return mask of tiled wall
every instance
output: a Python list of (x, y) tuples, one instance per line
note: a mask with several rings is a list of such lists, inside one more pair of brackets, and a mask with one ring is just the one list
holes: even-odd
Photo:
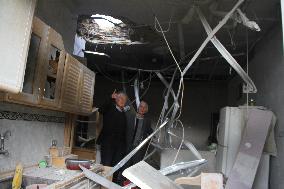
[(18, 105), (4, 103), (6, 104), (0, 104), (0, 133), (4, 133), (7, 129), (11, 131), (11, 135), (8, 140), (5, 140), (5, 147), (9, 152), (9, 156), (0, 155), (0, 173), (14, 169), (17, 162), (20, 162), (26, 166), (31, 165), (37, 164), (40, 160), (44, 159), (44, 155), (48, 154), (48, 149), (50, 146), (52, 140), (58, 140), (58, 146), (63, 146), (64, 130), (64, 120), (65, 114), (63, 113), (31, 108), (29, 107)]

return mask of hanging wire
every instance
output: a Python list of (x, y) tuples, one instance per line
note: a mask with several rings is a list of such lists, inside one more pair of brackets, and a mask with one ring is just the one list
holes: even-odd
[(229, 34), (231, 45), (233, 49), (236, 49), (236, 45), (233, 38), (235, 37), (233, 35), (235, 34), (231, 34), (230, 30), (228, 28), (227, 30), (228, 34)]
[[(148, 78), (138, 83), (140, 83), (145, 82), (149, 80), (147, 87), (143, 92), (141, 96), (140, 97), (141, 100), (147, 93), (151, 84), (152, 78), (152, 73), (150, 73)], [(132, 100), (130, 104), (132, 105), (135, 101), (136, 100)]]
[(159, 27), (162, 32), (161, 32), (164, 39), (169, 50), (171, 55), (173, 58), (180, 73), (180, 84), (181, 88), (180, 86), (177, 93), (177, 98), (179, 98), (179, 95), (181, 91), (180, 109), (179, 115), (177, 116), (177, 120), (180, 117), (182, 108), (183, 98), (184, 87), (183, 74), (179, 64), (176, 59), (167, 40), (167, 39), (163, 31), (159, 21), (155, 15), (155, 19), (157, 22)]
[[(148, 85), (147, 87), (142, 94), (140, 98), (142, 99), (146, 94), (148, 91), (151, 84), (152, 77), (152, 73), (150, 73)], [(143, 82), (146, 81), (145, 79)], [(148, 80), (148, 79), (147, 78), (147, 80)], [(141, 83), (142, 83), (142, 82), (141, 81)]]
[[(165, 30), (161, 29), (161, 26), (159, 31), (159, 29), (157, 29), (157, 22), (155, 18), (154, 22), (154, 26), (156, 31), (160, 33), (166, 33), (170, 31), (170, 29), (172, 21), (173, 13), (174, 12), (172, 9), (171, 13), (172, 11), (169, 22), (168, 23), (168, 28)], [(158, 24), (160, 24), (159, 22)]]
[(120, 81), (110, 78), (112, 77), (102, 71), (99, 67), (99, 66), (95, 64), (95, 67), (98, 69), (99, 73), (100, 73), (107, 79), (113, 82), (122, 84), (126, 84), (131, 82), (136, 78), (137, 74), (137, 73), (130, 79), (127, 81)]
[[(183, 76), (182, 71), (179, 64), (176, 59), (173, 53), (165, 35), (159, 21), (155, 15), (155, 19), (159, 27), (166, 44), (175, 63), (180, 73), (180, 83), (179, 87), (178, 94), (179, 95), (181, 91), (182, 96), (181, 94), (180, 108), (179, 106), (180, 110), (179, 115), (173, 120), (172, 121), (176, 120), (180, 117), (181, 113), (183, 98), (184, 84), (183, 80)], [(171, 107), (167, 113), (165, 117), (173, 110), (175, 103), (173, 103)], [(163, 120), (160, 120), (162, 115), (162, 110), (161, 112), (155, 130), (158, 126), (158, 123)], [(145, 158), (147, 154), (149, 149), (150, 143), (153, 141), (151, 140), (148, 146), (145, 154), (144, 156)], [(184, 137), (184, 135), (182, 139), (183, 141)], [(170, 90), (172, 89), (167, 89)], [(178, 154), (177, 155), (178, 157)]]
[[(249, 68), (248, 66), (249, 60), (249, 56), (248, 58), (249, 54), (249, 49), (248, 45), (249, 47), (248, 40), (248, 28), (246, 28), (246, 71), (248, 76), (249, 72)], [(248, 120), (248, 105), (249, 97), (248, 90), (246, 90), (246, 117)], [(248, 84), (246, 86), (248, 89)]]

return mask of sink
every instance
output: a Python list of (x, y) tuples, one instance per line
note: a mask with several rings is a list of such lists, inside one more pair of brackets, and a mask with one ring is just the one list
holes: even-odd
[[(31, 177), (27, 176), (23, 176), (22, 184), (22, 188), (26, 188), (24, 187), (34, 184), (45, 184), (49, 185), (54, 183), (58, 181), (57, 180), (53, 180), (38, 178)], [(13, 177), (8, 177), (10, 178), (7, 178), (0, 180), (0, 189), (12, 189), (12, 183)]]

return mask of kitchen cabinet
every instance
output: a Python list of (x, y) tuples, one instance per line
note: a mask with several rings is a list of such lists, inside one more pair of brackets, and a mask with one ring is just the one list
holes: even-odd
[(74, 113), (79, 110), (78, 109), (79, 93), (81, 81), (82, 73), (83, 72), (82, 68), (82, 64), (74, 58), (69, 54), (66, 55), (66, 60), (65, 64), (63, 82), (62, 86), (61, 103), (61, 108), (66, 111)]
[(47, 56), (44, 60), (48, 60), (44, 62), (43, 69), (41, 69), (40, 88), (39, 100), (39, 104), (42, 106), (53, 107), (59, 107), (60, 95), (61, 88), (63, 76), (64, 67), (65, 59), (65, 53), (63, 41), (61, 35), (51, 28), (49, 30), (47, 48), (47, 53), (44, 55)]
[(85, 115), (90, 114), (92, 109), (95, 79), (95, 74), (85, 66), (76, 59), (69, 54), (67, 54), (66, 59), (63, 80), (62, 88), (61, 103), (61, 108), (68, 112)]
[(83, 66), (83, 73), (80, 90), (79, 102), (80, 112), (82, 112), (84, 114), (89, 114), (92, 110), (93, 104), (93, 100), (95, 81), (95, 76), (94, 72), (93, 72), (87, 68), (88, 67)]
[(30, 104), (34, 105), (39, 103), (40, 86), (41, 76), (41, 70), (47, 60), (46, 53), (48, 45), (48, 39), (49, 27), (43, 22), (39, 18), (34, 17), (32, 27), (32, 31), (30, 39), (30, 43), (28, 51), (28, 55), (25, 72), (23, 85), (22, 92), (17, 94), (11, 93), (6, 93), (6, 101), (13, 102), (25, 104)]
[(34, 18), (32, 26), (32, 31), (30, 39), (30, 44), (28, 50), (28, 55), (22, 92), (17, 94), (11, 93), (5, 93), (4, 95), (0, 95), (0, 101), (2, 96), (5, 101), (54, 110), (68, 112), (81, 115), (87, 115), (91, 113), (93, 103), (93, 99), (95, 79), (95, 73), (93, 72), (71, 55), (65, 52), (64, 45), (61, 35), (54, 30), (39, 19), (35, 17)]

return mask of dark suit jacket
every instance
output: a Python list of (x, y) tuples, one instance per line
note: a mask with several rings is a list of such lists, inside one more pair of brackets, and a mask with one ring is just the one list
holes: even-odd
[(113, 100), (113, 99), (108, 98), (106, 101), (99, 109), (99, 111), (103, 116), (103, 127), (97, 141), (97, 144), (105, 146), (107, 146), (110, 148), (114, 147), (112, 146), (117, 146), (117, 142), (124, 146), (126, 142), (126, 132), (127, 122), (125, 112), (121, 111), (118, 110)]
[[(132, 141), (135, 134), (135, 125), (136, 113), (134, 112), (130, 111), (126, 113), (127, 122), (126, 137), (126, 148), (127, 152), (130, 152), (133, 148), (133, 146)], [(152, 128), (151, 127), (151, 121), (149, 118), (145, 117), (144, 117), (141, 135), (143, 136), (139, 137), (143, 139), (143, 140), (153, 132)]]

